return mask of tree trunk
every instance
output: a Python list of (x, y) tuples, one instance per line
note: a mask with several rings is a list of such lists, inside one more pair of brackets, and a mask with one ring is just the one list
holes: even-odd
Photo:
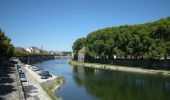
[(164, 59), (167, 60), (167, 56), (165, 54)]
[(127, 59), (127, 55), (125, 53), (124, 58)]

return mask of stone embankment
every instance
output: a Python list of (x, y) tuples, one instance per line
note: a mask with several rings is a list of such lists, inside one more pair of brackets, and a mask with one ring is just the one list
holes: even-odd
[(25, 63), (26, 64), (32, 64), (37, 63), (48, 60), (55, 59), (55, 57), (53, 56), (46, 56), (38, 57), (40, 56), (36, 56), (34, 57), (21, 57), (19, 58), (21, 62)]
[(48, 95), (54, 100), (58, 99), (56, 100), (63, 100), (61, 99), (63, 98), (54, 96), (54, 92), (58, 89), (59, 89), (59, 87), (63, 84), (64, 80), (64, 78), (63, 77), (59, 77), (53, 80), (49, 80), (45, 82), (41, 83), (41, 85)]
[(69, 63), (73, 65), (83, 66), (86, 67), (97, 68), (110, 70), (121, 71), (131, 72), (144, 73), (153, 74), (157, 74), (161, 75), (170, 76), (170, 71), (166, 70), (156, 70), (146, 69), (134, 67), (123, 66), (111, 65), (102, 64), (92, 63), (87, 63), (75, 61), (71, 61), (70, 59)]

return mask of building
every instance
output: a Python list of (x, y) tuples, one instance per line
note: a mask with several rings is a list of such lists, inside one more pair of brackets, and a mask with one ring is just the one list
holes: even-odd
[(36, 47), (31, 47), (33, 51), (33, 53), (41, 53), (42, 51), (40, 48)]
[(74, 59), (74, 53), (72, 51), (71, 55), (71, 59)]
[(85, 61), (85, 47), (83, 47), (78, 53), (78, 61), (83, 62)]
[(33, 49), (31, 48), (27, 48), (25, 49), (27, 52), (31, 52), (29, 53), (33, 52)]

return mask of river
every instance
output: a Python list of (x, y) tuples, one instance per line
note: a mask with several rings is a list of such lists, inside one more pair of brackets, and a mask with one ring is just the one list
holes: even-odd
[(55, 60), (50, 60), (35, 64), (35, 66), (45, 69), (43, 70), (47, 70), (56, 75), (63, 76), (65, 77), (65, 83), (61, 86), (59, 90), (55, 92), (55, 95), (63, 98), (63, 100), (169, 100), (170, 98), (170, 77), (161, 76), (157, 75), (142, 74), (132, 73), (113, 71), (106, 70), (100, 69), (89, 68), (81, 66), (75, 66), (68, 64), (68, 60), (66, 59), (53, 59)]

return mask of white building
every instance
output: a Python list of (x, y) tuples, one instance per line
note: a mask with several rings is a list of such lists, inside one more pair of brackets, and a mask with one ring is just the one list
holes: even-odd
[(27, 48), (25, 49), (27, 52), (31, 52), (29, 53), (33, 52), (33, 49), (31, 48)]

